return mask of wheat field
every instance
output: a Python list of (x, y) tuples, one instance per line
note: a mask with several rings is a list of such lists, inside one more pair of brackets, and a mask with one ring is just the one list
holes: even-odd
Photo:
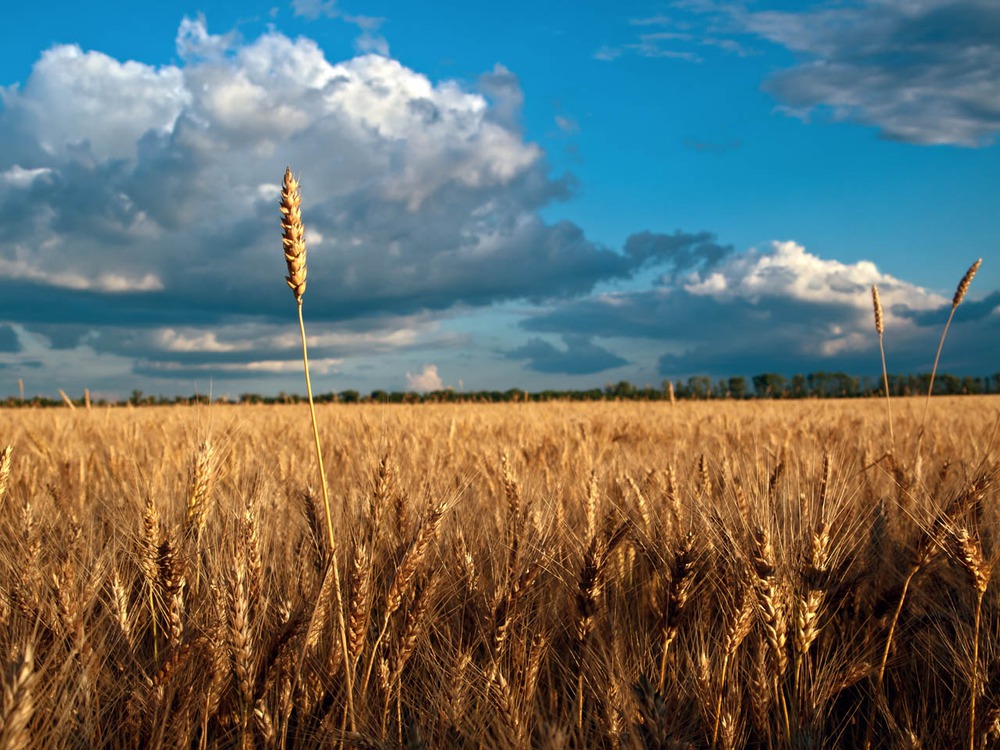
[(833, 748), (995, 747), (1000, 739), (1000, 600), (991, 578), (999, 520), (996, 481), (999, 397), (933, 398), (924, 435), (918, 438), (924, 400), (894, 399), (891, 439), (884, 402), (851, 401), (317, 406), (317, 416), (331, 500), (335, 547), (329, 546), (307, 407), (235, 406), (0, 410), (0, 502), (0, 645), (4, 660), (1, 748), (80, 748)]

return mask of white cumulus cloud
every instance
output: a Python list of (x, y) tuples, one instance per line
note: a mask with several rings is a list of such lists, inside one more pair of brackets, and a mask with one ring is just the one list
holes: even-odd
[(409, 391), (425, 392), (441, 390), (443, 386), (442, 380), (438, 372), (438, 367), (433, 364), (426, 364), (420, 372), (416, 373), (406, 372), (406, 386)]
[[(385, 56), (369, 55), (331, 63), (314, 41), (271, 32), (247, 44), (229, 35), (212, 35), (201, 18), (183, 20), (177, 42), (184, 64), (157, 68), (59, 44), (43, 53), (25, 84), (4, 89), (0, 126), (0, 220), (17, 215), (33, 265), (43, 273), (161, 278), (168, 289), (179, 286), (179, 273), (191, 273), (211, 255), (218, 274), (236, 263), (243, 274), (272, 274), (272, 239), (257, 228), (273, 230), (273, 192), (260, 188), (277, 182), (285, 163), (302, 170), (312, 238), (327, 238), (342, 249), (357, 244), (367, 249), (366, 268), (376, 268), (373, 277), (391, 281), (392, 266), (381, 262), (381, 231), (392, 235), (410, 258), (423, 260), (476, 241), (475, 207), (502, 204), (515, 220), (533, 216), (551, 187), (541, 171), (541, 150), (492, 117), (486, 97), (447, 80), (437, 83)], [(419, 211), (435, 199), (443, 202), (430, 210), (437, 228), (420, 230)], [(344, 250), (333, 254), (347, 280), (356, 255)], [(13, 255), (16, 238), (8, 231), (0, 240), (0, 257)], [(2, 190), (34, 187), (30, 202)]]
[[(884, 311), (887, 353), (892, 367), (905, 372), (929, 367), (936, 332), (951, 301), (949, 297), (888, 274), (868, 259), (847, 263), (817, 255), (791, 240), (728, 255), (709, 268), (666, 277), (651, 289), (596, 295), (556, 305), (524, 321), (523, 326), (531, 331), (608, 340), (641, 339), (641, 350), (649, 350), (650, 341), (661, 347), (660, 372), (664, 375), (708, 373), (719, 374), (829, 370), (862, 373), (878, 370), (877, 341), (874, 330), (871, 286), (877, 283)], [(989, 313), (996, 304), (995, 295), (981, 303), (967, 303), (961, 312), (978, 322), (950, 335), (966, 337), (978, 330), (981, 341), (1000, 341), (1000, 330)], [(972, 344), (970, 352), (984, 351), (982, 344)]]
[(158, 68), (134, 61), (121, 62), (98, 51), (85, 52), (75, 45), (58, 45), (43, 52), (24, 88), (10, 87), (0, 90), (6, 124), (31, 137), (42, 150), (56, 159), (84, 155), (100, 160), (135, 157), (139, 141), (146, 133), (163, 134), (170, 132), (181, 112), (192, 100), (180, 70), (172, 65)]
[(904, 304), (909, 310), (927, 310), (936, 308), (945, 302), (944, 297), (879, 271), (875, 263), (865, 260), (850, 264), (819, 257), (793, 241), (773, 242), (764, 252), (754, 249), (742, 254), (730, 256), (707, 274), (693, 273), (684, 282), (683, 289), (694, 296), (709, 296), (721, 302), (740, 298), (755, 304), (766, 298), (821, 304), (868, 311), (871, 307), (870, 288), (878, 283), (884, 307), (891, 311), (895, 303)]

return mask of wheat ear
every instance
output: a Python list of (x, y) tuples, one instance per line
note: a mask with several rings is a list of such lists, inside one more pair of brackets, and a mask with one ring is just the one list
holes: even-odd
[(61, 398), (64, 403), (71, 411), (75, 411), (75, 405), (72, 400), (65, 391), (61, 389), (57, 389), (58, 392)]
[(875, 328), (878, 336), (882, 367), (890, 434), (890, 443), (894, 454), (895, 448), (889, 385), (887, 373), (886, 362), (883, 339), (884, 325), (883, 309), (881, 303), (877, 285), (872, 284), (872, 291)]
[(974, 619), (972, 664), (969, 713), (970, 717), (969, 738), (969, 750), (975, 750), (976, 718), (976, 705), (978, 694), (979, 654), (979, 636), (983, 598), (988, 588), (992, 570), (991, 564), (985, 560), (980, 539), (978, 533), (971, 536), (967, 529), (961, 528), (954, 533), (959, 559), (974, 586), (976, 594), (976, 603)]
[(13, 451), (13, 446), (9, 445), (0, 450), (0, 509), (2, 509), (5, 498), (11, 470), (11, 455)]
[(174, 541), (171, 534), (166, 533), (157, 551), (158, 580), (160, 588), (168, 604), (167, 617), (167, 635), (170, 648), (177, 648), (181, 643), (183, 634), (184, 612), (184, 591), (186, 584), (183, 561), (180, 556), (178, 546)]
[(349, 653), (352, 660), (351, 670), (361, 654), (366, 641), (372, 602), (372, 555), (368, 547), (363, 543), (358, 543), (355, 547), (351, 570), (349, 616)]
[(404, 669), (412, 656), (427, 623), (427, 618), (431, 599), (437, 579), (433, 572), (429, 581), (421, 588), (417, 592), (412, 603), (407, 612), (402, 633), (399, 638), (389, 681), (391, 689), (386, 695), (382, 719), (382, 730), (384, 735), (387, 722), (388, 712), (392, 690), (394, 687), (398, 702), (402, 686), (402, 677)]
[(762, 526), (757, 526), (752, 533), (754, 543), (753, 558), (758, 594), (758, 604), (766, 642), (772, 655), (773, 663), (773, 693), (781, 708), (786, 735), (790, 737), (790, 722), (785, 696), (780, 684), (788, 668), (787, 641), (787, 618), (781, 590), (778, 584), (775, 553), (768, 530)]
[(154, 659), (158, 660), (157, 620), (157, 610), (155, 602), (155, 593), (159, 578), (158, 551), (163, 536), (163, 532), (158, 512), (151, 496), (146, 499), (140, 536), (140, 567), (143, 573), (148, 594), (148, 601), (153, 639)]
[(129, 604), (128, 593), (120, 579), (119, 572), (115, 570), (111, 581), (112, 605), (112, 614), (121, 631), (130, 649), (134, 649), (135, 645), (131, 619), (129, 612)]
[[(331, 508), (311, 385), (308, 361), (307, 343), (302, 312), (302, 301), (306, 286), (306, 248), (301, 211), (301, 197), (298, 180), (293, 176), (290, 168), (286, 167), (280, 198), (279, 209), (281, 213), (282, 241), (288, 273), (286, 282), (296, 299), (302, 347), (304, 372), (327, 523), (340, 638), (345, 665), (351, 664), (348, 657), (348, 643), (337, 560), (336, 543), (331, 512)], [(353, 676), (348, 668), (345, 683), (348, 715), (352, 732), (355, 728), (353, 700)]]
[(187, 500), (187, 507), (184, 528), (184, 537), (194, 542), (195, 570), (194, 590), (200, 590), (201, 564), (200, 546), (209, 508), (214, 470), (214, 450), (210, 441), (203, 441), (199, 445), (195, 460), (194, 472)]
[(576, 639), (574, 643), (577, 675), (577, 694), (576, 715), (577, 729), (581, 730), (583, 726), (584, 698), (583, 692), (584, 682), (584, 669), (589, 639), (597, 624), (598, 617), (602, 610), (604, 589), (606, 585), (605, 574), (608, 561), (624, 538), (628, 527), (623, 522), (610, 535), (607, 540), (598, 534), (592, 537), (585, 553), (578, 583), (577, 598)]
[(213, 462), (214, 450), (212, 444), (208, 441), (202, 441), (198, 448), (195, 460), (194, 473), (188, 497), (184, 531), (187, 537), (194, 537), (196, 541), (196, 551), (201, 538), (207, 516), (214, 467)]
[(737, 591), (731, 616), (726, 629), (723, 650), (724, 654), (718, 693), (714, 714), (714, 722), (711, 745), (713, 749), (717, 747), (723, 704), (728, 667), (739, 646), (750, 632), (753, 622), (753, 600), (749, 586), (743, 585)]
[(407, 549), (397, 568), (386, 597), (385, 610), (381, 628), (372, 647), (361, 688), (363, 700), (367, 690), (376, 656), (389, 628), (392, 615), (401, 607), (420, 569), (432, 541), (436, 537), (444, 514), (448, 507), (448, 501), (442, 501), (434, 506), (421, 525), (414, 540)]
[(662, 694), (665, 686), (670, 649), (678, 634), (680, 621), (691, 594), (694, 578), (695, 550), (694, 545), (695, 541), (694, 532), (688, 532), (675, 553), (670, 568), (670, 583), (666, 592), (666, 598), (660, 630), (662, 646), (659, 676), (657, 687), (658, 692)]
[(21, 658), (15, 668), (12, 683), (4, 688), (2, 725), (0, 723), (0, 746), (7, 748), (27, 748), (31, 746), (29, 723), (34, 711), (34, 705), (32, 689), (35, 680), (34, 657), (34, 646), (29, 642), (24, 648)]
[(248, 720), (253, 706), (253, 644), (249, 608), (250, 604), (247, 589), (247, 576), (245, 559), (238, 554), (229, 593), (229, 626), (228, 631), (231, 667), (239, 701), (239, 712), (241, 737), (246, 736)]
[(298, 180), (292, 175), (290, 168), (286, 168), (281, 193), (279, 208), (281, 213), (282, 241), (288, 273), (285, 279), (295, 298), (298, 309), (299, 324), (302, 343), (304, 370), (311, 416), (329, 537), (331, 548), (335, 546), (335, 540), (329, 496), (312, 393), (302, 307), (307, 275), (304, 227), (301, 216), (301, 197)]
[[(801, 567), (802, 590), (798, 593), (795, 638), (795, 682), (797, 689), (803, 685), (803, 669), (808, 667), (808, 652), (820, 633), (819, 616), (825, 600), (827, 581), (829, 554), (829, 531), (825, 520), (821, 518), (811, 535), (810, 545), (807, 556)], [(823, 488), (827, 486), (827, 476), (825, 472)], [(804, 691), (798, 691), (800, 695), (804, 695)]]
[(595, 626), (603, 589), (602, 573), (606, 557), (606, 550), (599, 535), (594, 535), (591, 539), (585, 555), (578, 586), (577, 603), (576, 640), (574, 644), (576, 652), (577, 688), (577, 711), (576, 718), (578, 730), (583, 728), (583, 689), (584, 679), (583, 670), (587, 641)]

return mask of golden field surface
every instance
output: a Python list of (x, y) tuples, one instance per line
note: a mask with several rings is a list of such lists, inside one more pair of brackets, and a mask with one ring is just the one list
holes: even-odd
[(1000, 740), (1000, 597), (991, 577), (1000, 523), (996, 472), (1000, 396), (933, 398), (921, 438), (924, 400), (894, 400), (891, 434), (884, 400), (377, 406), (320, 405), (318, 415), (331, 502), (332, 549), (307, 406), (234, 406), (0, 410), (0, 495), (0, 652), (4, 659), (1, 748), (323, 748), (849, 748), (993, 748)]

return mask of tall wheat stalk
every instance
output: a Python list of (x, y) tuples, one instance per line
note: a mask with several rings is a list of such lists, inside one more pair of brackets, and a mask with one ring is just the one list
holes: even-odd
[(296, 300), (303, 355), (304, 371), (323, 496), (330, 544), (332, 549), (335, 542), (330, 503), (311, 385), (306, 337), (302, 309), (307, 276), (306, 256), (307, 252), (304, 236), (304, 227), (301, 216), (301, 197), (298, 180), (292, 175), (290, 168), (286, 168), (281, 193), (279, 209), (281, 213), (282, 240), (288, 273), (285, 279)]
[(883, 339), (884, 327), (883, 309), (881, 303), (877, 285), (872, 284), (872, 291), (875, 328), (878, 336), (882, 367), (890, 434), (890, 440), (892, 451), (895, 454), (895, 446), (891, 407), (889, 383), (887, 373), (886, 362)]
[(932, 369), (929, 387), (917, 440), (917, 451), (918, 455), (925, 428), (927, 414), (932, 393), (937, 368), (944, 341), (957, 308), (964, 298), (972, 281), (982, 262), (982, 257), (971, 265), (959, 283), (956, 289), (947, 321), (942, 333)]
[[(307, 344), (302, 308), (307, 276), (304, 230), (301, 215), (301, 198), (298, 180), (292, 174), (290, 168), (286, 167), (281, 193), (279, 208), (281, 213), (282, 241), (288, 273), (285, 280), (296, 299), (307, 394), (325, 509), (331, 556), (330, 563), (334, 586), (340, 639), (345, 665), (350, 665), (348, 653), (348, 643), (336, 551), (336, 543), (332, 519), (331, 508), (309, 372)], [(355, 727), (353, 700), (353, 671), (345, 667), (346, 680), (347, 714), (353, 731)]]

